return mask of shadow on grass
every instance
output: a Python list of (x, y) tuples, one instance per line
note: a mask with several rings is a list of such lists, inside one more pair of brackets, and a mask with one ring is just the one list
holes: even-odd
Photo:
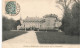
[(28, 33), (24, 31), (3, 31), (2, 34), (2, 41), (3, 41), (16, 37), (25, 33)]
[(43, 32), (39, 31), (41, 32), (36, 32), (37, 38), (40, 44), (80, 44), (80, 36), (73, 36), (65, 35), (64, 32), (56, 32), (52, 31), (54, 32), (48, 32), (50, 31), (46, 32), (42, 31)]

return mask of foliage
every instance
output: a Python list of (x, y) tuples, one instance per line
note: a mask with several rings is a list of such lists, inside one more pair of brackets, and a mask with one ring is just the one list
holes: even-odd
[(72, 7), (72, 10), (70, 10), (68, 5), (66, 5), (67, 1), (67, 0), (64, 2), (64, 0), (60, 1), (63, 2), (65, 6), (63, 6), (64, 10), (64, 12), (62, 13), (64, 13), (62, 21), (62, 24), (60, 28), (64, 33), (65, 31), (65, 35), (66, 34), (70, 35), (68, 34), (73, 35), (79, 35), (80, 29), (80, 24), (79, 26), (80, 22), (79, 20), (80, 16), (79, 18), (80, 14), (80, 3), (78, 3), (78, 0), (74, 0), (75, 2)]
[(15, 27), (16, 30), (17, 28), (18, 27), (16, 26), (21, 25), (20, 20), (17, 20), (15, 23), (14, 27)]
[(57, 15), (55, 14), (48, 14), (43, 17), (45, 18), (52, 17), (57, 18)]
[(72, 28), (74, 28), (73, 31), (73, 33), (77, 32), (75, 33), (79, 35), (80, 29), (80, 2), (76, 2), (73, 6), (72, 8), (72, 12), (71, 10), (73, 18), (72, 19), (72, 26), (71, 24)]
[(70, 12), (69, 6), (72, 1), (70, 0), (58, 0), (57, 3), (61, 5), (63, 8), (64, 12), (63, 12), (62, 25), (61, 24), (60, 29), (66, 33), (67, 32), (68, 34), (70, 26), (70, 21), (72, 17), (71, 14), (71, 10)]
[(2, 20), (3, 24), (2, 22), (3, 26), (2, 24), (3, 30), (3, 31), (8, 30), (12, 30), (17, 28), (17, 24), (18, 26), (20, 24), (19, 20), (17, 21), (16, 21), (12, 19), (8, 19), (8, 18), (3, 16), (2, 18), (4, 18)]
[(9, 30), (13, 29), (15, 21), (12, 19), (8, 19), (8, 18), (3, 16), (3, 21), (2, 19), (3, 23), (3, 30)]
[(69, 32), (71, 20), (72, 17), (70, 11), (69, 13), (69, 9), (67, 9), (64, 14), (62, 21), (62, 25), (61, 25), (60, 29), (65, 32), (65, 34), (69, 33), (67, 34), (71, 33)]

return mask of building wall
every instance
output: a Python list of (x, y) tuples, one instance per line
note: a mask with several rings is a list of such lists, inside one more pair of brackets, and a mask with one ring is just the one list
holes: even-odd
[(39, 22), (26, 22), (25, 25), (26, 28), (35, 27), (35, 28), (39, 28)]
[(54, 29), (55, 26), (54, 26), (56, 18), (45, 18), (45, 22), (41, 24), (41, 28), (39, 29), (50, 29), (48, 30), (53, 29)]
[(45, 19), (45, 22), (33, 22), (35, 21), (31, 22), (30, 21), (28, 22), (23, 22), (21, 19), (21, 26), (17, 26), (17, 30), (18, 29), (24, 28), (23, 29), (26, 27), (27, 28), (33, 27), (41, 29), (47, 29), (48, 30), (49, 29), (50, 30), (55, 28), (55, 23), (57, 27), (59, 25), (60, 26), (58, 23), (60, 22), (55, 22), (56, 20), (56, 18), (42, 18)]

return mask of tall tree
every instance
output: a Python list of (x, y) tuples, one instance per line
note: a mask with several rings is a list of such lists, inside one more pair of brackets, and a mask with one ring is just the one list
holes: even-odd
[[(80, 28), (80, 1), (78, 0), (79, 1), (75, 1), (77, 2), (73, 4), (72, 9), (72, 16), (73, 16), (72, 20), (74, 31), (75, 32), (76, 30), (76, 32), (79, 36)], [(74, 22), (73, 23), (73, 21), (74, 21)]]
[(57, 0), (57, 3), (60, 4), (63, 8), (64, 12), (63, 13), (62, 24), (60, 28), (62, 31), (65, 31), (66, 27), (70, 26), (70, 22), (69, 22), (71, 18), (71, 12), (69, 7), (72, 2), (72, 0)]
[[(63, 15), (63, 19), (62, 19), (62, 26), (60, 27), (62, 31), (64, 31), (65, 32), (65, 34), (71, 34), (72, 35), (77, 33), (80, 32), (79, 30), (80, 30), (80, 25), (79, 25), (80, 23), (79, 22), (80, 11), (79, 11), (80, 10), (80, 0), (58, 0), (58, 2), (63, 8), (64, 9), (64, 12), (63, 12), (64, 15)], [(69, 6), (71, 6), (70, 4), (74, 3), (71, 10), (70, 11)], [(72, 11), (71, 11), (72, 10)]]
[(20, 20), (17, 20), (15, 23), (14, 28), (17, 29), (17, 26), (20, 25), (21, 27), (21, 23)]
[(14, 28), (15, 20), (11, 19), (7, 19), (9, 18), (3, 16), (2, 23), (3, 23), (2, 28), (3, 26), (3, 31), (8, 30), (12, 30)]
[(80, 0), (74, 0), (77, 4), (78, 2), (79, 4)]

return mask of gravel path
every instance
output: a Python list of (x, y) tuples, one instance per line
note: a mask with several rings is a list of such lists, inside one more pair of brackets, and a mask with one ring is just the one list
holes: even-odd
[(28, 33), (21, 35), (16, 37), (3, 42), (2, 43), (2, 47), (5, 48), (24, 48), (28, 46), (29, 45), (35, 45), (39, 44), (37, 39), (35, 31), (28, 31)]

